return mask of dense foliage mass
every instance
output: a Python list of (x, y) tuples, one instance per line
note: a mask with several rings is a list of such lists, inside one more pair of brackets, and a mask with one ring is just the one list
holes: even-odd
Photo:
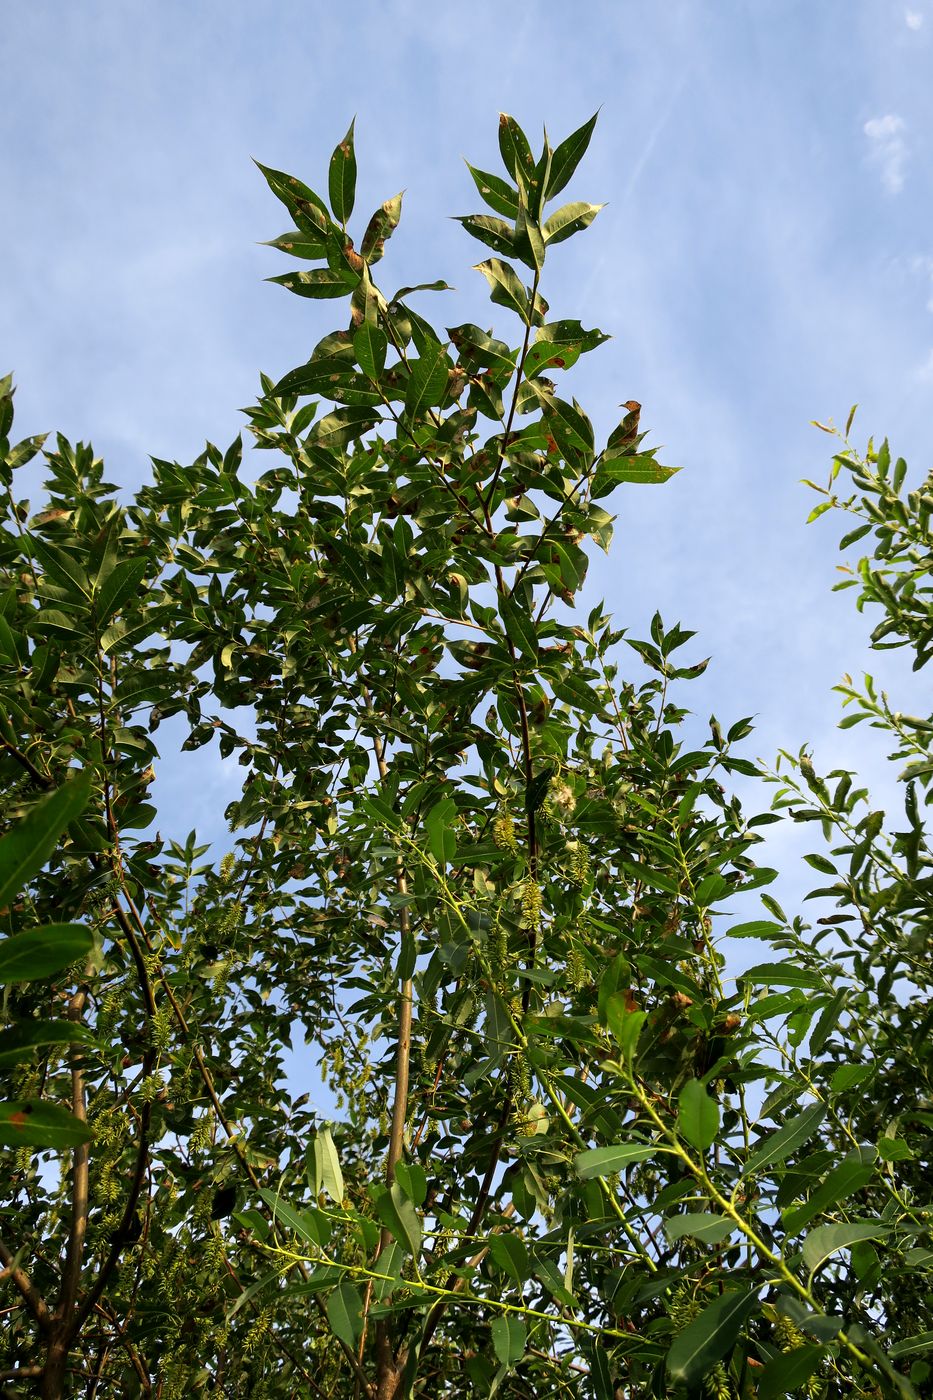
[[(904, 815), (889, 823), (848, 772), (820, 776), (806, 753), (782, 756), (773, 811), (746, 819), (729, 780), (759, 770), (737, 751), (749, 720), (700, 729), (684, 705), (700, 671), (690, 633), (655, 616), (648, 639), (628, 638), (599, 607), (576, 611), (591, 547), (609, 548), (616, 488), (666, 480), (630, 402), (604, 447), (561, 381), (604, 333), (550, 317), (542, 290), (546, 254), (593, 221), (598, 205), (556, 202), (588, 145), (594, 121), (536, 158), (514, 120), (500, 119), (503, 176), (468, 167), (488, 212), (460, 220), (493, 254), (479, 264), (505, 329), (437, 328), (417, 308), (441, 283), (381, 293), (372, 276), (400, 219), (401, 196), (388, 200), (351, 239), (356, 170), (352, 128), (331, 159), (327, 202), (292, 176), (261, 168), (293, 225), (273, 243), (303, 264), (275, 280), (302, 297), (349, 303), (305, 363), (263, 389), (247, 418), (258, 455), (244, 468), (239, 440), (185, 465), (154, 459), (152, 480), (129, 501), (108, 484), (92, 448), (57, 440), (39, 512), (16, 498), (16, 472), (44, 442), (12, 443), (12, 385), (4, 381), (0, 430), (0, 737), (3, 1065), (0, 1368), (7, 1395), (444, 1396), (908, 1396), (928, 1385), (931, 1332), (930, 859), (925, 826), (933, 721), (898, 714), (872, 682), (845, 688), (846, 719), (883, 728), (904, 768)], [(931, 655), (931, 486), (904, 494), (905, 465), (841, 441), (822, 506), (862, 516), (845, 545), (874, 532), (873, 553), (846, 580), (883, 613), (873, 641)], [(190, 751), (211, 743), (243, 769), (242, 791), (225, 812), (236, 844), (218, 863), (151, 800), (160, 724), (174, 717)], [(785, 814), (823, 829), (811, 862), (833, 910), (811, 926), (779, 908), (754, 857), (763, 826)], [(295, 1098), (283, 1079), (284, 1052), (303, 1043), (307, 1091)], [(736, 925), (729, 900), (761, 890), (762, 916)]]

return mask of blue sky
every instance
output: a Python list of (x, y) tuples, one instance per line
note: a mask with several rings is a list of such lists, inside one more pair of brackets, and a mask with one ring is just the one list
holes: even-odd
[[(926, 472), (933, 393), (933, 0), (583, 0), (575, 6), (479, 0), (460, 6), (362, 0), (351, 6), (296, 3), (29, 0), (4, 9), (0, 245), (0, 369), (16, 373), (20, 432), (54, 429), (95, 442), (113, 480), (132, 485), (146, 477), (148, 454), (190, 461), (207, 437), (226, 446), (264, 370), (276, 377), (302, 361), (331, 322), (327, 304), (307, 303), (263, 282), (288, 264), (257, 241), (279, 234), (287, 221), (248, 158), (253, 156), (324, 188), (329, 153), (355, 113), (360, 177), (357, 217), (405, 187), (403, 221), (383, 265), (386, 285), (444, 277), (459, 291), (424, 308), (444, 325), (493, 319), (482, 280), (469, 266), (483, 254), (447, 216), (478, 209), (461, 156), (496, 169), (497, 112), (511, 111), (536, 139), (543, 120), (558, 139), (601, 106), (600, 124), (571, 193), (608, 205), (591, 230), (551, 254), (545, 289), (553, 311), (608, 330), (614, 339), (574, 371), (573, 391), (604, 433), (616, 422), (619, 402), (636, 397), (666, 461), (685, 468), (667, 487), (620, 492), (615, 550), (591, 572), (591, 591), (639, 636), (654, 609), (698, 631), (697, 652), (714, 660), (688, 697), (701, 716), (759, 715), (754, 754), (813, 742), (818, 768), (848, 760), (882, 783), (883, 766), (863, 726), (840, 734), (832, 689), (845, 671), (901, 677), (905, 667), (866, 653), (866, 628), (845, 594), (832, 595), (838, 533), (832, 517), (805, 528), (811, 498), (798, 479), (825, 477), (832, 445), (808, 421), (844, 415), (858, 400), (861, 434), (887, 435), (918, 472)], [(242, 772), (188, 756), (166, 766), (162, 803), (211, 836)]]

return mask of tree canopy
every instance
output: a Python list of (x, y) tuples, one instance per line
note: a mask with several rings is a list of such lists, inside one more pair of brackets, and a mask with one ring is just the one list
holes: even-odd
[[(501, 329), (427, 319), (441, 281), (382, 292), (373, 275), (401, 218), (401, 194), (353, 227), (356, 163), (353, 125), (330, 159), (326, 199), (287, 173), (259, 166), (292, 223), (272, 244), (299, 264), (272, 281), (309, 300), (340, 302), (337, 328), (245, 411), (256, 456), (209, 444), (192, 464), (153, 459), (151, 481), (128, 498), (87, 444), (12, 439), (12, 381), (0, 398), (0, 872), (4, 1179), (0, 1194), (1, 1368), (6, 1394), (414, 1397), (913, 1396), (931, 1378), (931, 866), (926, 827), (933, 719), (901, 715), (871, 678), (843, 685), (844, 723), (882, 729), (902, 770), (903, 811), (890, 822), (851, 772), (820, 773), (805, 747), (764, 773), (744, 752), (750, 719), (695, 720), (689, 685), (706, 667), (690, 632), (655, 615), (647, 639), (630, 637), (599, 604), (578, 610), (592, 549), (610, 549), (615, 492), (667, 480), (632, 399), (603, 446), (563, 376), (607, 337), (573, 319), (548, 320), (546, 256), (596, 218), (599, 205), (559, 199), (587, 149), (596, 119), (536, 156), (515, 120), (500, 117), (501, 174), (467, 167), (486, 210), (459, 221), (492, 255), (479, 262)], [(877, 614), (873, 646), (910, 648), (920, 669), (933, 653), (931, 480), (913, 488), (886, 445), (855, 451), (849, 419), (816, 510), (856, 516), (841, 545), (871, 547), (840, 583)], [(175, 717), (188, 752), (213, 743), (244, 777), (226, 812), (232, 849), (215, 854), (155, 799), (159, 726)], [(776, 874), (755, 859), (765, 828), (782, 819), (812, 823), (819, 918), (788, 915), (767, 891)], [(42, 451), (50, 474), (37, 511), (16, 497), (16, 471)], [(747, 816), (730, 787), (734, 775), (761, 777), (762, 809)], [(283, 1073), (290, 1047), (304, 1047), (302, 1093)]]

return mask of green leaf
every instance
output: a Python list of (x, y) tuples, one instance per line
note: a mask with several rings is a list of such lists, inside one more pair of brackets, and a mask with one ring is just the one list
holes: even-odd
[(367, 408), (350, 407), (337, 409), (326, 415), (311, 427), (306, 441), (328, 450), (342, 448), (361, 436), (378, 422), (378, 417)]
[(138, 598), (139, 589), (149, 567), (148, 561), (144, 558), (125, 559), (116, 564), (104, 581), (96, 596), (95, 605), (98, 624), (102, 627), (106, 626), (129, 598)]
[(345, 137), (335, 149), (330, 160), (328, 185), (331, 207), (337, 219), (345, 227), (352, 213), (354, 204), (357, 172), (357, 166), (354, 148), (354, 118)]
[(692, 1078), (685, 1084), (678, 1097), (678, 1113), (677, 1124), (679, 1132), (696, 1148), (705, 1152), (715, 1140), (719, 1130), (720, 1115), (718, 1104), (709, 1095), (701, 1082)]
[(457, 220), (470, 235), (495, 251), (510, 256), (515, 256), (515, 245), (513, 228), (501, 218), (488, 215), (472, 215), (470, 216), (458, 216)]
[(535, 178), (536, 166), (527, 137), (515, 119), (506, 113), (499, 113), (499, 145), (502, 158), (506, 168), (522, 189), (530, 189)]
[(327, 232), (331, 224), (325, 205), (318, 195), (295, 177), (256, 162), (257, 168), (261, 171), (273, 193), (286, 207), (300, 229), (310, 232)]
[(26, 1146), (43, 1147), (59, 1150), (68, 1150), (91, 1140), (91, 1132), (88, 1125), (57, 1105), (35, 1099), (0, 1103), (0, 1145), (15, 1148)]
[(384, 244), (394, 231), (400, 220), (402, 201), (402, 193), (384, 202), (379, 210), (374, 213), (366, 229), (360, 247), (360, 256), (371, 265), (380, 260), (383, 255)]
[(282, 286), (300, 296), (316, 299), (331, 299), (349, 295), (359, 283), (360, 278), (348, 269), (336, 270), (328, 267), (304, 271), (299, 270), (268, 278), (269, 282)]
[(548, 218), (543, 227), (543, 238), (547, 245), (557, 244), (567, 239), (591, 224), (604, 205), (581, 202), (573, 202), (565, 205)]
[(411, 373), (406, 387), (405, 406), (410, 418), (415, 419), (422, 415), (428, 408), (440, 405), (445, 399), (451, 365), (446, 353), (446, 346), (436, 341), (429, 341), (419, 359), (411, 361)]
[(860, 1241), (880, 1238), (890, 1232), (889, 1227), (879, 1221), (833, 1223), (820, 1226), (811, 1231), (804, 1242), (802, 1254), (804, 1266), (812, 1275), (834, 1253)]
[(46, 1047), (67, 1045), (71, 1043), (94, 1044), (94, 1038), (88, 1028), (80, 1022), (52, 1019), (20, 1021), (0, 1032), (0, 1068), (27, 1061), (38, 1051)]
[(263, 241), (262, 246), (269, 246), (292, 256), (310, 260), (324, 259), (327, 255), (327, 243), (319, 233), (309, 233), (299, 229), (286, 232), (273, 239)]
[(552, 157), (549, 176), (546, 182), (544, 195), (547, 201), (557, 194), (567, 185), (588, 147), (598, 116), (598, 112), (556, 147)]
[(782, 926), (775, 922), (766, 920), (753, 920), (738, 923), (730, 927), (726, 932), (726, 937), (745, 938), (757, 938), (766, 941), (782, 933)]
[(789, 1207), (782, 1212), (782, 1221), (787, 1234), (795, 1234), (807, 1226), (812, 1219), (828, 1210), (867, 1185), (875, 1174), (876, 1149), (870, 1147), (856, 1147), (825, 1178), (804, 1203)]
[(327, 1235), (316, 1213), (311, 1211), (299, 1212), (279, 1196), (277, 1192), (262, 1187), (258, 1193), (272, 1213), (273, 1220), (295, 1233), (300, 1238), (318, 1247), (325, 1245), (327, 1241)]
[(349, 1348), (355, 1348), (362, 1331), (362, 1299), (357, 1289), (351, 1283), (344, 1281), (328, 1297), (326, 1306), (327, 1316), (334, 1334)]
[(529, 350), (524, 363), (524, 371), (527, 376), (532, 376), (552, 367), (567, 369), (576, 363), (580, 355), (596, 348), (607, 341), (609, 337), (599, 330), (585, 330), (579, 321), (561, 320), (543, 325), (537, 329), (535, 340)]
[(365, 375), (376, 384), (379, 380), (385, 367), (388, 341), (385, 332), (379, 327), (367, 322), (360, 326), (353, 337), (353, 346), (356, 360)]
[(465, 162), (480, 195), (484, 202), (497, 213), (513, 220), (517, 217), (519, 205), (517, 192), (499, 175), (483, 171)]
[(377, 1194), (374, 1190), (373, 1204), (376, 1214), (400, 1245), (404, 1247), (411, 1256), (417, 1257), (421, 1247), (422, 1231), (421, 1222), (415, 1207), (396, 1181), (388, 1188), (383, 1187)]
[(44, 926), (10, 936), (0, 941), (0, 985), (46, 979), (73, 963), (87, 956), (94, 947), (93, 933), (87, 928), (76, 923)]
[(759, 964), (738, 975), (737, 981), (770, 986), (780, 986), (797, 987), (823, 991), (828, 990), (826, 980), (814, 971), (788, 963)]
[(929, 1331), (903, 1339), (895, 1343), (889, 1348), (888, 1355), (892, 1360), (919, 1352), (933, 1351), (933, 1331)]
[(571, 405), (554, 396), (545, 407), (545, 421), (548, 431), (552, 434), (563, 454), (572, 462), (578, 455), (587, 466), (593, 461), (594, 441), (592, 426), (587, 416), (575, 401)]
[(522, 1284), (530, 1277), (533, 1271), (528, 1251), (523, 1241), (515, 1233), (489, 1234), (488, 1243), (490, 1256), (495, 1264), (517, 1283)]
[(337, 1205), (341, 1205), (345, 1194), (345, 1188), (338, 1155), (329, 1126), (317, 1131), (313, 1143), (313, 1161), (316, 1193), (323, 1189)]
[(605, 1351), (599, 1342), (593, 1342), (587, 1355), (590, 1367), (589, 1381), (593, 1390), (594, 1400), (617, 1400), (618, 1393), (615, 1386), (609, 1361)]
[(757, 1305), (756, 1293), (746, 1290), (733, 1290), (724, 1293), (715, 1300), (675, 1338), (666, 1356), (666, 1366), (668, 1373), (675, 1382), (691, 1387), (703, 1378), (733, 1347), (745, 1322)]
[(93, 774), (87, 771), (72, 779), (38, 803), (0, 842), (0, 909), (7, 907), (13, 898), (46, 863), (53, 852), (60, 837), (67, 827), (86, 807), (92, 790)]
[(497, 605), (507, 636), (518, 649), (532, 661), (536, 663), (538, 659), (538, 644), (533, 618), (509, 593), (500, 593), (497, 598)]
[(664, 1221), (664, 1230), (669, 1239), (673, 1242), (683, 1238), (689, 1238), (711, 1246), (719, 1244), (737, 1228), (731, 1220), (710, 1213), (694, 1212), (675, 1216)]
[(90, 584), (86, 573), (79, 563), (65, 551), (46, 541), (36, 534), (31, 534), (30, 539), (30, 548), (47, 576), (65, 588), (74, 597), (89, 598), (91, 593)]
[(433, 806), (425, 817), (424, 822), (430, 852), (441, 866), (453, 863), (457, 850), (456, 828), (458, 819), (457, 806), (450, 797), (444, 797)]
[(577, 1173), (583, 1180), (610, 1175), (620, 1172), (637, 1163), (648, 1160), (666, 1149), (656, 1143), (650, 1145), (629, 1143), (584, 1150), (574, 1156), (574, 1166)]
[(600, 463), (601, 475), (616, 484), (662, 484), (682, 469), (664, 466), (657, 462), (651, 454), (647, 454), (625, 454), (617, 457), (605, 456)]
[(393, 1239), (379, 1253), (372, 1272), (386, 1276), (373, 1280), (373, 1292), (375, 1299), (379, 1302), (385, 1301), (399, 1284), (407, 1252)]
[(742, 1170), (742, 1176), (750, 1175), (764, 1166), (783, 1161), (807, 1141), (818, 1129), (826, 1117), (827, 1110), (825, 1104), (816, 1104), (784, 1123), (778, 1130), (768, 1136), (752, 1153)]
[(395, 1170), (396, 1178), (402, 1189), (415, 1206), (423, 1206), (427, 1197), (428, 1186), (427, 1179), (424, 1169), (417, 1163), (408, 1163), (401, 1161), (396, 1164)]
[(796, 1348), (788, 1353), (777, 1353), (757, 1375), (757, 1400), (776, 1400), (780, 1397), (793, 1395), (802, 1388), (818, 1368), (826, 1353), (826, 1348), (815, 1344), (808, 1344)]
[(545, 260), (545, 246), (541, 229), (522, 204), (516, 223), (514, 246), (515, 254), (527, 265), (540, 274)]
[(631, 1068), (642, 1029), (647, 1019), (647, 1012), (630, 1009), (627, 997), (615, 992), (607, 998), (605, 1005), (604, 1018), (611, 1032), (621, 1049), (624, 1063)]
[(492, 258), (474, 267), (484, 275), (489, 285), (491, 300), (512, 310), (527, 324), (532, 324), (532, 312), (527, 292), (514, 270), (507, 264), (496, 258)]
[(503, 1367), (511, 1368), (521, 1360), (525, 1352), (526, 1338), (526, 1325), (523, 1318), (516, 1314), (504, 1314), (496, 1317), (491, 1324), (491, 1331), (494, 1351), (498, 1360)]

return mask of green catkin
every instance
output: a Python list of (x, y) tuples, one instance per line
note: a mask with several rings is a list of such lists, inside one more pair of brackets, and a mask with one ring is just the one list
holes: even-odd
[(507, 933), (497, 918), (490, 933), (488, 949), (490, 970), (493, 982), (500, 987), (506, 979), (510, 963)]
[(574, 991), (579, 991), (587, 985), (588, 979), (585, 961), (579, 949), (575, 947), (571, 949), (567, 961), (567, 979), (570, 986)]
[(168, 1008), (158, 1007), (151, 1019), (150, 1026), (150, 1038), (152, 1047), (160, 1056), (166, 1052), (171, 1042), (172, 1026), (172, 1019)]
[(205, 1151), (211, 1144), (211, 1119), (209, 1114), (205, 1114), (197, 1119), (189, 1137), (189, 1149), (193, 1152)]
[[(773, 1325), (775, 1337), (782, 1351), (786, 1353), (794, 1351), (798, 1348), (807, 1344), (807, 1339), (798, 1327), (788, 1318), (779, 1313), (775, 1318)], [(810, 1377), (803, 1388), (808, 1400), (816, 1400), (824, 1387), (818, 1373)]]
[(236, 857), (234, 852), (228, 852), (221, 860), (219, 869), (220, 877), (226, 884), (231, 881), (236, 864)]
[(535, 929), (539, 929), (543, 899), (540, 887), (535, 880), (528, 878), (523, 882), (521, 896), (522, 915), (526, 926)]
[(243, 1352), (245, 1356), (252, 1357), (261, 1346), (269, 1332), (272, 1324), (272, 1310), (264, 1307), (259, 1313), (246, 1335), (243, 1344)]
[(517, 842), (513, 820), (508, 814), (500, 813), (493, 822), (493, 839), (495, 844), (499, 849), (513, 853), (517, 853)]
[(704, 1393), (712, 1400), (731, 1400), (733, 1393), (733, 1389), (724, 1365), (721, 1361), (716, 1363), (710, 1373), (704, 1378)]
[(668, 1305), (668, 1313), (677, 1330), (681, 1330), (698, 1315), (701, 1310), (701, 1305), (695, 1296), (691, 1287), (686, 1283), (680, 1283), (674, 1290)]
[(581, 885), (585, 884), (590, 874), (591, 866), (589, 853), (586, 847), (577, 842), (571, 849), (569, 877), (574, 884)]

